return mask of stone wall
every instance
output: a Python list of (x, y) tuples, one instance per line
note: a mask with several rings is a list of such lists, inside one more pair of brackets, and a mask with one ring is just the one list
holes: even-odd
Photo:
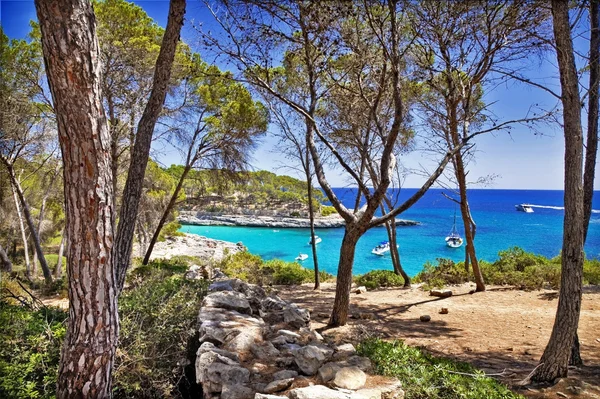
[(309, 312), (274, 295), (268, 295), (263, 288), (235, 279), (218, 279), (211, 285), (199, 313), (199, 327), (200, 345), (195, 358), (196, 381), (202, 387), (204, 399), (396, 399), (405, 396), (397, 379), (370, 376), (371, 363), (368, 358), (357, 356), (352, 344), (337, 345), (327, 343), (319, 333), (311, 329)]

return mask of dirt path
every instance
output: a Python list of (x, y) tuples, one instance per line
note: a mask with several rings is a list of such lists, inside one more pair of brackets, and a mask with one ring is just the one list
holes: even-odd
[[(406, 289), (381, 289), (351, 296), (351, 314), (373, 319), (352, 318), (346, 326), (334, 329), (324, 329), (322, 333), (340, 341), (352, 341), (370, 333), (388, 339), (401, 339), (410, 345), (423, 347), (433, 354), (460, 359), (471, 363), (489, 373), (506, 372), (500, 379), (512, 386), (527, 376), (537, 364), (546, 345), (553, 325), (557, 303), (557, 292), (550, 290), (527, 292), (491, 286), (485, 293), (468, 294), (475, 286), (465, 285), (451, 287), (454, 296), (443, 299), (432, 297), (418, 288)], [(579, 330), (584, 368), (570, 371), (570, 377), (551, 388), (517, 390), (530, 398), (600, 398), (600, 287), (591, 287), (584, 290), (583, 302)], [(293, 301), (310, 309), (316, 328), (324, 328), (334, 299), (334, 284), (322, 284), (322, 290), (315, 292), (310, 285), (295, 287), (277, 287), (282, 298)], [(431, 322), (420, 322), (419, 317), (426, 314), (431, 316)], [(449, 308), (448, 314), (439, 314), (441, 307)]]

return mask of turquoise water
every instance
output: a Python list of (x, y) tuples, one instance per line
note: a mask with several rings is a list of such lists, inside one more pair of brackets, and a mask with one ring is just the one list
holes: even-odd
[[(518, 245), (528, 251), (551, 257), (559, 254), (562, 245), (563, 201), (563, 191), (529, 190), (471, 190), (469, 194), (472, 213), (477, 225), (476, 247), (478, 258), (490, 261), (497, 259), (497, 252)], [(399, 217), (422, 222), (419, 226), (398, 226), (397, 233), (402, 264), (409, 275), (413, 276), (421, 270), (424, 263), (441, 257), (461, 261), (464, 257), (464, 248), (453, 249), (446, 246), (444, 239), (452, 227), (454, 211), (454, 204), (441, 195), (442, 190), (432, 189), (415, 205)], [(309, 244), (309, 229), (284, 229), (213, 226), (183, 226), (181, 231), (205, 236), (211, 238), (235, 242), (241, 241), (250, 251), (266, 259), (279, 258), (291, 262), (300, 253), (311, 254)], [(387, 240), (386, 228), (378, 227), (370, 230), (359, 241), (356, 250), (354, 274), (361, 274), (374, 269), (393, 269), (389, 255), (381, 257), (371, 254), (371, 250), (381, 241)], [(320, 269), (336, 274), (340, 246), (344, 232), (343, 228), (316, 230), (322, 241), (317, 247)], [(596, 211), (592, 215), (585, 251), (588, 257), (600, 258), (600, 212)], [(354, 189), (336, 189), (338, 195), (342, 196), (346, 205), (352, 208)], [(546, 207), (534, 207), (534, 213), (516, 212), (514, 204), (527, 203)], [(600, 192), (596, 192), (593, 209), (600, 210)], [(415, 189), (403, 189), (400, 198), (404, 199), (414, 193)], [(305, 267), (312, 267), (312, 256), (303, 262)], [(462, 224), (458, 219), (457, 226), (460, 234), (464, 236)]]

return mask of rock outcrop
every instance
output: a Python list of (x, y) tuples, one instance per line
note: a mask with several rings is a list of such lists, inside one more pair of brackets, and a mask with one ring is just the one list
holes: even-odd
[(350, 344), (339, 345), (328, 344), (319, 333), (310, 329), (310, 312), (273, 295), (269, 295), (260, 287), (243, 282), (237, 279), (221, 279), (211, 284), (199, 313), (199, 327), (200, 345), (195, 359), (196, 381), (202, 387), (204, 399), (288, 399), (292, 398), (329, 399), (402, 399), (404, 395), (398, 380), (381, 377), (373, 378), (367, 374), (371, 368), (371, 360), (356, 355), (356, 349)]
[[(309, 218), (284, 217), (280, 216), (229, 215), (207, 214), (202, 214), (190, 211), (181, 211), (178, 217), (178, 221), (182, 224), (187, 225), (198, 225), (205, 226), (209, 225), (228, 226), (264, 227), (279, 228), (310, 228)], [(345, 221), (339, 216), (334, 215), (326, 217), (319, 217), (315, 218), (315, 228), (335, 228), (345, 226)], [(410, 226), (419, 225), (419, 222), (410, 220), (397, 219), (397, 226)]]
[[(221, 260), (227, 253), (231, 254), (242, 251), (246, 249), (241, 243), (235, 243), (212, 239), (194, 234), (185, 234), (181, 236), (166, 237), (165, 241), (157, 242), (149, 259), (155, 259), (162, 258), (169, 259), (175, 256), (181, 256), (179, 255), (198, 257), (208, 259)], [(139, 245), (134, 247), (133, 253), (138, 253)]]

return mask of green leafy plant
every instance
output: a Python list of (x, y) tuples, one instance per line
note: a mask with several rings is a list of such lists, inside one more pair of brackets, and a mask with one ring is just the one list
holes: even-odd
[(400, 276), (389, 270), (373, 270), (365, 274), (357, 276), (354, 279), (355, 283), (360, 286), (364, 286), (369, 289), (373, 289), (383, 287), (399, 287), (404, 285), (404, 279)]
[(321, 211), (321, 216), (325, 217), (329, 216), (333, 214), (337, 214), (337, 212), (333, 206), (322, 206)]
[(517, 399), (523, 397), (512, 392), (505, 386), (492, 378), (486, 377), (484, 372), (466, 363), (454, 361), (450, 359), (431, 356), (422, 350), (405, 345), (402, 341), (387, 342), (379, 339), (368, 339), (360, 344), (357, 349), (359, 354), (370, 358), (373, 363), (376, 373), (397, 378), (402, 382), (402, 388), (405, 392), (405, 399)]

